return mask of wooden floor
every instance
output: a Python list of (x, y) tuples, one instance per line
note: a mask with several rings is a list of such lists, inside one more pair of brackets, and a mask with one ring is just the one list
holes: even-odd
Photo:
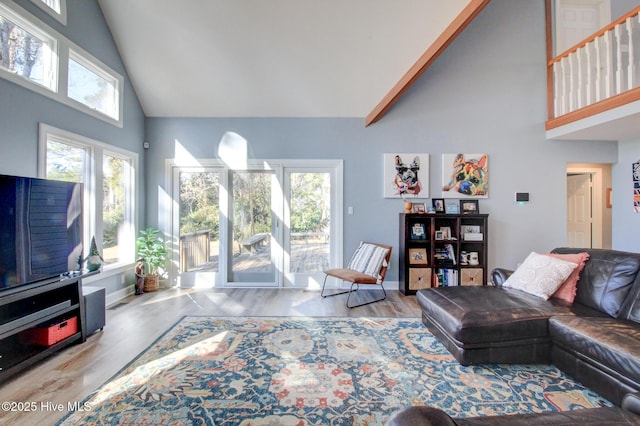
[[(379, 317), (420, 317), (420, 311), (414, 296), (405, 296), (397, 291), (388, 291), (387, 300), (352, 309), (345, 308), (346, 294), (322, 299), (320, 292), (293, 289), (168, 289), (132, 297), (108, 308), (105, 328), (89, 337), (87, 342), (69, 347), (0, 385), (0, 403), (12, 402), (27, 403), (20, 412), (0, 411), (0, 425), (46, 426), (54, 424), (67, 413), (68, 404), (79, 403), (89, 394), (108, 380), (184, 315), (239, 316)], [(373, 298), (379, 296), (368, 291), (360, 291), (363, 302), (366, 296)]]

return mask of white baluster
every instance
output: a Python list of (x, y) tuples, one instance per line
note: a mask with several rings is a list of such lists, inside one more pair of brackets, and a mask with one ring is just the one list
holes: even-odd
[(569, 96), (570, 96), (569, 103), (569, 111), (573, 111), (577, 109), (577, 59), (575, 54), (571, 54), (568, 56), (569, 64), (569, 71), (570, 69), (569, 80), (570, 87)]
[(614, 84), (614, 70), (613, 57), (612, 40), (613, 36), (611, 31), (609, 31), (604, 34), (604, 43), (605, 47), (604, 52), (605, 69), (604, 82), (604, 99), (608, 98), (612, 96)]
[(622, 56), (622, 42), (621, 25), (617, 25), (614, 30), (615, 34), (616, 42), (616, 61), (615, 94), (618, 94), (622, 93), (624, 85), (623, 84), (624, 78)]
[(584, 106), (584, 89), (583, 66), (583, 48), (578, 48), (574, 53), (576, 64), (576, 100), (575, 109), (578, 109)]
[(567, 77), (568, 73), (568, 58), (566, 57), (560, 61), (561, 68), (562, 90), (561, 115), (566, 114), (569, 110), (569, 97), (570, 89), (568, 79)]
[(633, 22), (631, 17), (629, 17), (626, 22), (629, 43), (628, 48), (628, 60), (629, 60), (627, 73), (628, 77), (628, 83), (627, 90), (631, 90), (636, 87), (637, 83), (637, 77), (635, 69), (636, 67), (635, 61), (634, 42), (634, 31)]
[(554, 117), (557, 117), (563, 114), (562, 105), (562, 95), (564, 92), (562, 73), (560, 62), (554, 62), (553, 66), (554, 96)]
[(595, 83), (594, 78), (594, 67), (592, 55), (593, 48), (594, 44), (593, 42), (588, 42), (585, 47), (586, 71), (586, 82), (585, 86), (586, 94), (586, 98), (585, 100), (587, 105), (594, 103), (594, 87)]
[(595, 101), (597, 102), (603, 99), (604, 95), (603, 93), (604, 81), (603, 71), (602, 56), (602, 50), (603, 42), (602, 37), (598, 37), (595, 41), (594, 45), (596, 52), (596, 82)]

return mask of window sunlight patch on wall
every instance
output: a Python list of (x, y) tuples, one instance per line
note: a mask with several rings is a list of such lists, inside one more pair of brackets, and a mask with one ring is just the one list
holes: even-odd
[(196, 167), (202, 165), (184, 146), (179, 140), (175, 139), (174, 144), (174, 156), (177, 162), (182, 165)]
[(247, 168), (248, 150), (248, 143), (245, 138), (235, 132), (227, 131), (223, 136), (219, 144), (218, 153), (219, 158), (226, 163), (229, 168), (233, 170), (242, 170)]

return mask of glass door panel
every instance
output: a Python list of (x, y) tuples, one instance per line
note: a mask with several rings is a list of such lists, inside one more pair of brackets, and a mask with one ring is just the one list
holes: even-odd
[(273, 192), (275, 172), (266, 170), (251, 170), (249, 171), (231, 172), (231, 216), (230, 231), (232, 236), (229, 241), (230, 249), (228, 281), (236, 283), (242, 282), (269, 285), (277, 285), (274, 260), (274, 249), (277, 245), (275, 229), (276, 222), (273, 216)]
[(285, 220), (289, 233), (285, 235), (285, 285), (297, 287), (314, 287), (320, 284), (324, 276), (322, 271), (329, 268), (332, 251), (331, 247), (332, 209), (331, 184), (332, 180), (331, 172), (295, 169), (290, 169), (285, 172), (287, 206)]
[(331, 210), (330, 199), (330, 173), (301, 173), (295, 172), (290, 174), (290, 256), (291, 260), (288, 271), (292, 273), (310, 273), (321, 272), (329, 267), (330, 243), (330, 214)]
[(216, 171), (190, 171), (180, 170), (179, 175), (179, 270), (183, 279), (185, 273), (214, 273), (219, 271), (220, 209), (219, 203), (220, 173)]

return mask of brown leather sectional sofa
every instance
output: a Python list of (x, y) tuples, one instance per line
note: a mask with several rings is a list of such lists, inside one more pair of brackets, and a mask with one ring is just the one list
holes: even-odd
[(552, 298), (547, 300), (516, 289), (501, 287), (512, 271), (496, 268), (491, 275), (493, 286), (473, 287), (451, 287), (420, 290), (416, 295), (422, 310), (422, 320), (428, 328), (462, 364), (501, 363), (551, 363), (618, 406), (626, 394), (640, 391), (640, 254), (602, 249), (557, 248), (552, 252), (564, 254), (586, 252), (591, 256), (581, 272), (574, 304)]
[(399, 412), (387, 422), (385, 426), (478, 426), (482, 425), (499, 426), (522, 426), (541, 425), (548, 426), (555, 425), (606, 426), (640, 425), (640, 396), (636, 394), (629, 394), (623, 399), (622, 407), (608, 407), (585, 409), (562, 412), (553, 412), (534, 414), (523, 414), (499, 416), (472, 417), (462, 418), (452, 418), (443, 411), (435, 408), (422, 406), (410, 407)]

